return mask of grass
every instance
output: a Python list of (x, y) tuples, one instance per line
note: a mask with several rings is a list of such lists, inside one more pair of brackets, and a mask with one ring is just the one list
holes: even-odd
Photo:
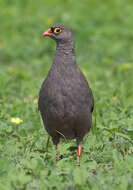
[[(133, 119), (133, 90), (132, 86), (133, 76), (133, 27), (132, 23), (133, 13), (133, 2), (130, 0), (125, 1), (113, 0), (106, 1), (84, 0), (80, 2), (72, 0), (67, 1), (55, 0), (46, 1), (40, 0), (36, 1), (26, 0), (21, 1), (17, 0), (0, 0), (0, 21), (1, 25), (0, 38), (0, 142), (0, 190), (82, 190), (86, 189), (99, 190), (129, 190), (133, 189)], [(75, 152), (70, 152), (69, 148), (74, 142), (65, 141), (60, 143), (59, 150), (65, 157), (57, 163), (55, 163), (55, 152), (50, 141), (48, 149), (48, 153), (46, 153), (46, 144), (48, 136), (43, 127), (37, 109), (37, 101), (39, 88), (51, 65), (55, 47), (53, 40), (43, 38), (39, 35), (53, 23), (63, 23), (72, 28), (75, 37), (76, 45), (77, 62), (88, 80), (93, 91), (95, 99), (95, 111), (93, 115), (93, 128), (84, 141), (84, 152), (81, 162), (81, 167), (76, 167)]]

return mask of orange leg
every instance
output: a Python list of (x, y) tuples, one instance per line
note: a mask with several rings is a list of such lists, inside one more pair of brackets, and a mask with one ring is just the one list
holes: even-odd
[(82, 153), (82, 146), (80, 145), (78, 145), (77, 152), (77, 156), (80, 157)]
[(78, 145), (77, 152), (77, 163), (79, 167), (80, 165), (80, 158), (82, 153), (82, 149), (83, 150), (81, 145)]

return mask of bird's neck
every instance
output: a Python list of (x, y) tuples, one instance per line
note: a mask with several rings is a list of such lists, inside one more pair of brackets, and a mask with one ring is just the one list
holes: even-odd
[[(74, 44), (72, 40), (71, 41), (63, 42), (65, 43), (61, 42), (57, 42), (56, 48), (56, 52), (54, 58), (53, 67), (56, 68), (62, 68), (66, 67), (65, 68), (73, 64), (75, 65), (76, 61), (75, 59)], [(60, 64), (60, 67), (59, 66)]]
[(63, 42), (57, 42), (56, 49), (56, 55), (61, 56), (65, 55), (64, 56), (66, 55), (67, 56), (73, 56), (75, 54), (74, 49), (74, 43), (71, 39), (71, 41)]

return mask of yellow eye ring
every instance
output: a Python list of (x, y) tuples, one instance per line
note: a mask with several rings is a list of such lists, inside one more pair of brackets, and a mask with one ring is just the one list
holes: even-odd
[(54, 30), (54, 33), (57, 34), (61, 33), (62, 29), (58, 27), (59, 28), (55, 28)]

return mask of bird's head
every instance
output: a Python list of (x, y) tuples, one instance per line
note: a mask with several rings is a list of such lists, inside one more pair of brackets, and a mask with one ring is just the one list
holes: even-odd
[(62, 24), (57, 24), (52, 26), (48, 29), (48, 30), (43, 33), (42, 36), (48, 36), (55, 40), (57, 42), (66, 42), (72, 39), (72, 36), (71, 31)]

